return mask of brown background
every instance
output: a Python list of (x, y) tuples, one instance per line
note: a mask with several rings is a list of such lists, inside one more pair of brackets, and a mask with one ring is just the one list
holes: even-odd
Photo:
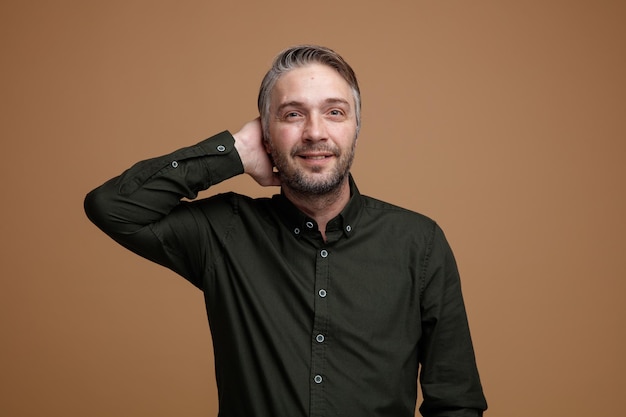
[[(210, 336), (200, 292), (170, 272), (130, 254), (95, 229), (82, 214), (83, 194), (136, 161), (193, 143), (223, 129), (235, 130), (254, 116), (258, 84), (272, 57), (284, 47), (303, 42), (329, 45), (344, 55), (357, 71), (363, 92), (364, 120), (354, 173), (362, 192), (430, 215), (444, 227), (458, 258), (481, 374), (493, 417), (622, 415), (626, 368), (625, 358), (626, 198), (624, 193), (626, 142), (626, 8), (624, 1), (319, 1), (308, 4), (290, 2), (136, 1), (27, 1), (0, 1), (2, 183), (0, 269), (0, 416), (216, 416), (216, 403)], [(243, 176), (219, 186), (254, 195), (272, 194)]]

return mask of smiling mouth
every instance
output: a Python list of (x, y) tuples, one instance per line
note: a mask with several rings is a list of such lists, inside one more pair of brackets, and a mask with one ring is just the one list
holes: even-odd
[(300, 158), (311, 160), (321, 160), (332, 157), (334, 155), (299, 155)]

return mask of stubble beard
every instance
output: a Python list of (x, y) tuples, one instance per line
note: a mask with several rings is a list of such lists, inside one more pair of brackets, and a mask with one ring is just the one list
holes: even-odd
[[(338, 148), (325, 145), (303, 145), (295, 148), (287, 155), (275, 149), (269, 140), (271, 156), (278, 172), (281, 181), (281, 185), (302, 196), (318, 197), (337, 193), (349, 174), (350, 169), (354, 159), (356, 139), (350, 148), (347, 152), (342, 154)], [(323, 167), (314, 167), (309, 173), (290, 162), (299, 156), (296, 154), (309, 151), (322, 152), (331, 152), (337, 161), (331, 172), (320, 178), (316, 178), (321, 171)]]

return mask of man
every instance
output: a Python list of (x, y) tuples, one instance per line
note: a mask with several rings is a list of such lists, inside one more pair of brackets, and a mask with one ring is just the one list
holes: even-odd
[[(262, 82), (259, 99), (260, 118), (247, 123), (238, 133), (223, 132), (197, 144), (154, 159), (140, 162), (90, 193), (84, 203), (89, 218), (116, 241), (138, 254), (174, 270), (203, 291), (213, 340), (221, 416), (272, 417), (323, 416), (378, 417), (412, 417), (415, 413), (418, 370), (424, 399), (419, 411), (425, 416), (480, 416), (486, 405), (476, 367), (455, 261), (441, 229), (429, 218), (359, 194), (350, 172), (360, 125), (360, 91), (352, 68), (331, 49), (313, 46), (298, 46), (281, 52)], [(232, 192), (190, 202), (200, 191), (245, 171), (262, 186), (281, 186), (281, 193), (271, 198), (252, 199)]]

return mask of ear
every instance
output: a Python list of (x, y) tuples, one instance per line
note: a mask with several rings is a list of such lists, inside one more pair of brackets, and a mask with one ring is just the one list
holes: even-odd
[(269, 139), (267, 138), (263, 135), (262, 138), (262, 144), (266, 152), (266, 153), (270, 154), (271, 152), (271, 145)]
[(266, 153), (270, 154), (271, 153), (270, 148), (271, 150), (270, 144), (268, 138), (266, 138), (264, 134), (265, 130), (263, 122), (263, 118), (259, 115), (258, 119), (260, 124), (260, 128), (261, 138), (262, 144), (266, 152)]
[(264, 137), (263, 136), (262, 140), (264, 148), (267, 154), (271, 154), (271, 148), (268, 140)]

